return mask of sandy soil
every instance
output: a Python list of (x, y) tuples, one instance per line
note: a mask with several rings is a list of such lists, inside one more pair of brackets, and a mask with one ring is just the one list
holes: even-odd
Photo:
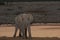
[[(31, 26), (32, 39), (33, 40), (60, 40), (60, 26), (57, 26), (53, 24), (55, 26), (49, 25), (45, 24), (47, 25), (44, 24), (44, 25), (35, 26), (37, 25), (33, 26)], [(13, 36), (15, 29), (14, 25), (8, 25), (4, 24), (6, 25), (0, 25), (0, 40), (24, 40), (26, 39), (22, 39), (18, 37), (14, 38), (13, 37)], [(18, 36), (19, 32), (19, 29), (18, 31), (16, 36)], [(27, 40), (28, 40), (28, 39), (27, 38)]]

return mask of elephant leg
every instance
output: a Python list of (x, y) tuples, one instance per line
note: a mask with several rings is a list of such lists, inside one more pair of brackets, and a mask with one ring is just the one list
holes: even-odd
[(16, 37), (16, 34), (18, 30), (18, 28), (15, 28), (15, 32), (13, 36), (14, 37)]
[(20, 35), (22, 35), (23, 40), (25, 37), (25, 28), (24, 24), (21, 24), (20, 28), (21, 30)]
[(18, 30), (18, 25), (19, 24), (15, 23), (15, 32), (13, 36), (14, 37), (16, 37), (16, 34)]
[(22, 37), (22, 33), (20, 28), (19, 33), (19, 37)]
[(25, 28), (25, 37), (27, 40), (27, 28)]
[(29, 40), (31, 40), (31, 31), (30, 24), (28, 24), (27, 28), (28, 26), (28, 28)]

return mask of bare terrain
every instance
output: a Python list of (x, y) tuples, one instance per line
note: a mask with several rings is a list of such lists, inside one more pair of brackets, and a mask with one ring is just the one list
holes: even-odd
[[(57, 24), (44, 24), (34, 25), (34, 23), (31, 27), (32, 39), (33, 40), (60, 40), (60, 26)], [(3, 24), (5, 25), (0, 25), (0, 40), (24, 40), (26, 39), (19, 38), (18, 35), (19, 33), (19, 29), (18, 31), (16, 36), (18, 36), (16, 38), (13, 38), (13, 36), (15, 29), (14, 25), (8, 24)], [(28, 40), (28, 39), (27, 38), (27, 40)]]

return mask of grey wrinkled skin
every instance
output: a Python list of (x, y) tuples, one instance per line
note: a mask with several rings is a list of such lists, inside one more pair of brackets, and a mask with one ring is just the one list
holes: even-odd
[(33, 20), (33, 18), (32, 14), (27, 14), (23, 13), (25, 14), (21, 14), (17, 16), (16, 15), (15, 22), (15, 30), (14, 37), (16, 37), (17, 30), (19, 29), (19, 36), (23, 38), (27, 38), (27, 31), (28, 29), (29, 39), (30, 40), (31, 40), (31, 28), (30, 27)]

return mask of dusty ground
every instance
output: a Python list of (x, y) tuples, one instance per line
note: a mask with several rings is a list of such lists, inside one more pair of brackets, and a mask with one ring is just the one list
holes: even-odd
[[(32, 39), (33, 40), (60, 40), (60, 24), (38, 24), (40, 25), (35, 26), (37, 25), (33, 26), (31, 26)], [(14, 25), (8, 25), (4, 24), (6, 25), (0, 25), (0, 40), (26, 40), (18, 37), (14, 38), (13, 37), (13, 36), (15, 29)], [(18, 36), (19, 31), (18, 29), (17, 36)], [(28, 40), (28, 39), (27, 38), (27, 40)]]

